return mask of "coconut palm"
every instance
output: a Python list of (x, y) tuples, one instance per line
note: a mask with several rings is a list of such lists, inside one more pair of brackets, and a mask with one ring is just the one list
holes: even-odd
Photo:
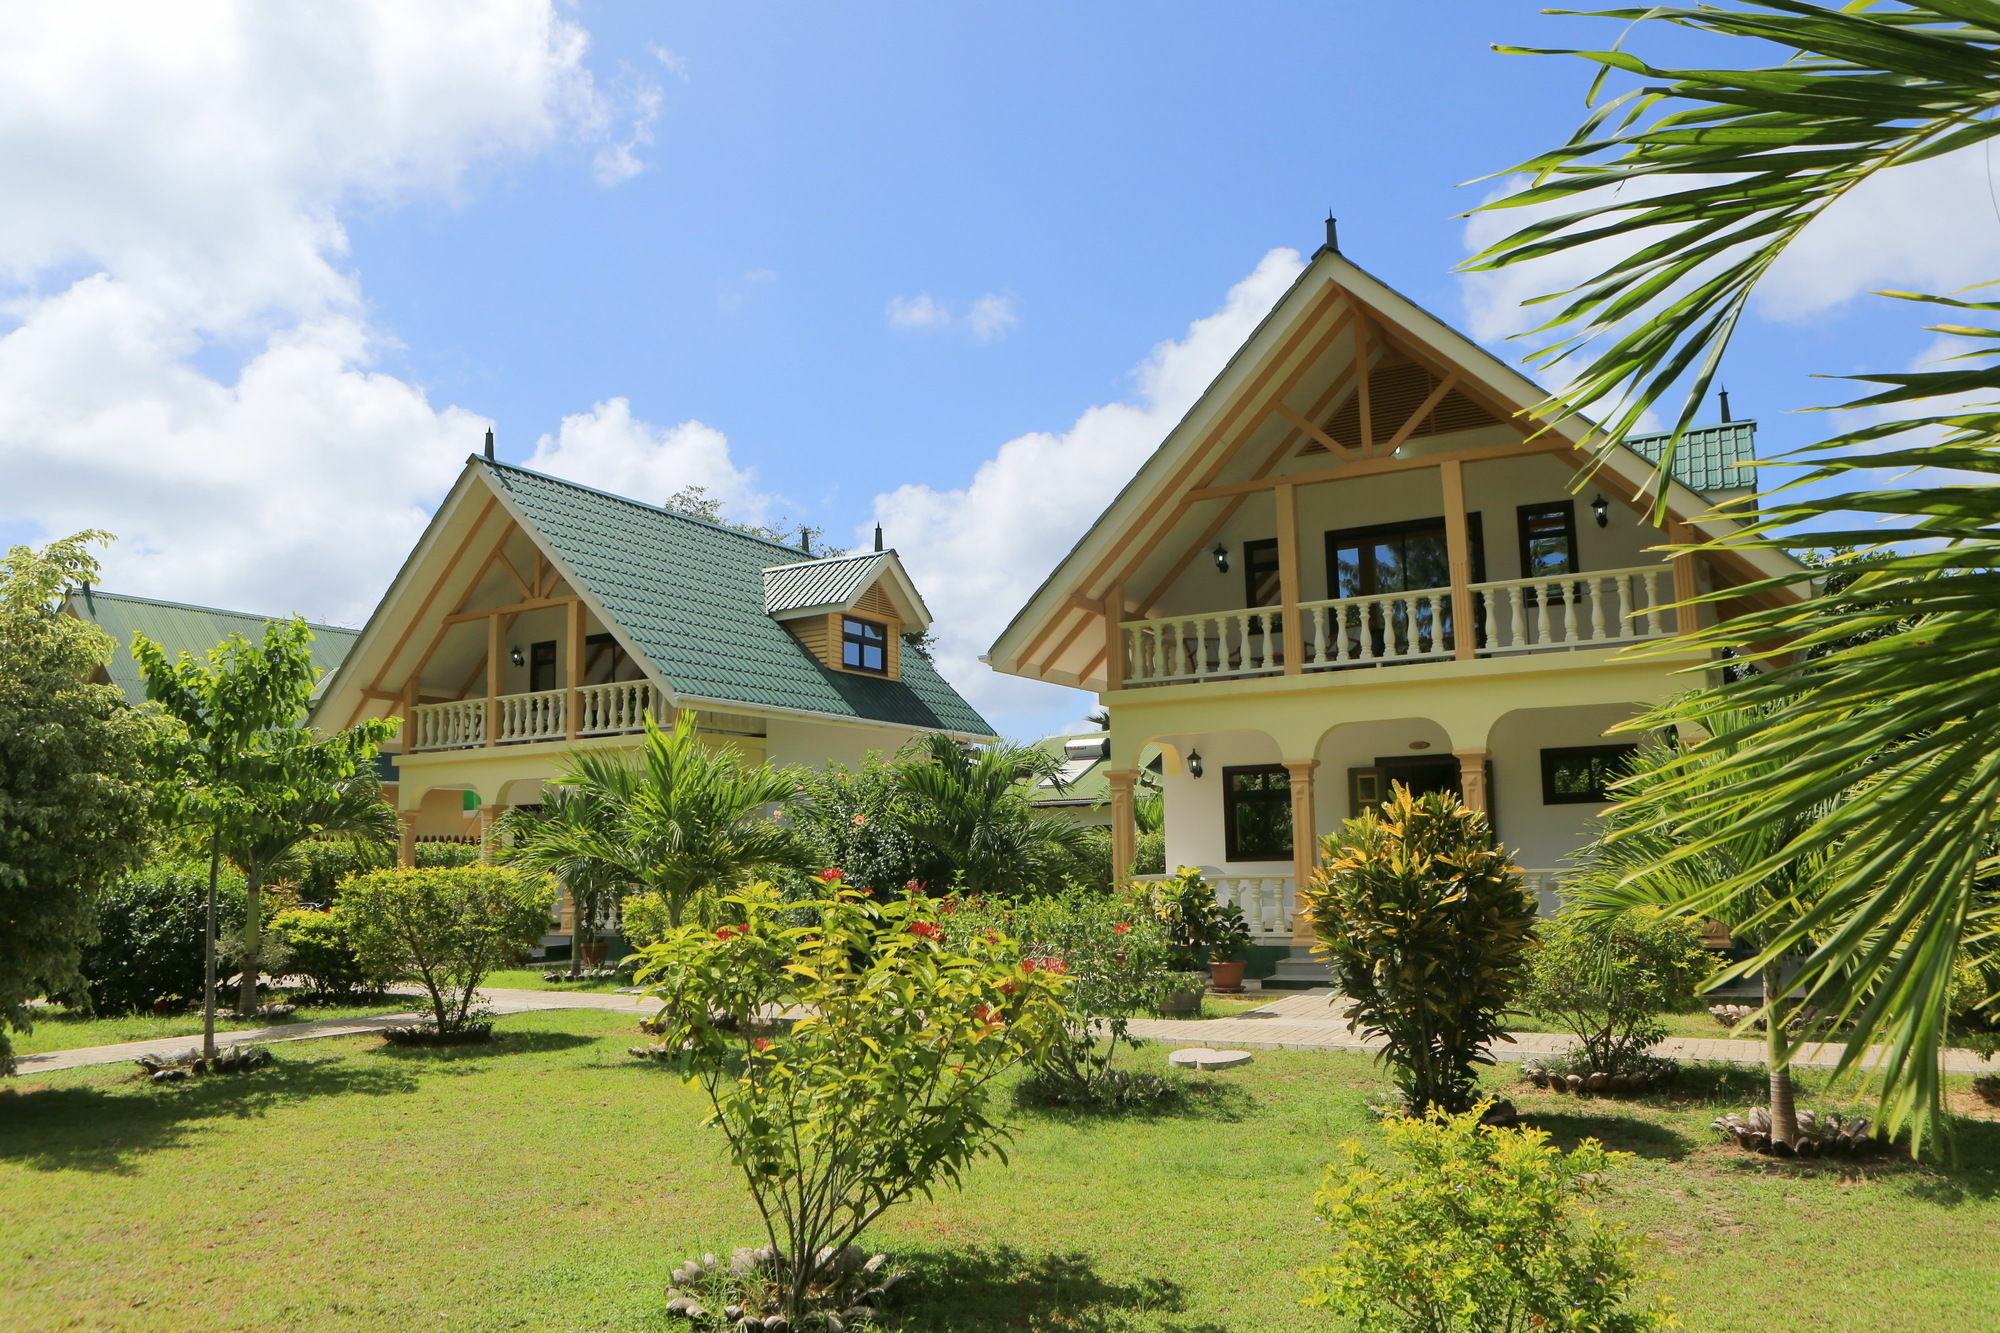
[[(1930, 305), (1934, 331), (1963, 343), (1962, 355), (1938, 369), (1854, 376), (1870, 387), (1848, 420), (1868, 422), (1791, 457), (1809, 468), (1805, 483), (1763, 498), (1734, 535), (1700, 546), (1780, 549), (1847, 543), (1874, 554), (1869, 569), (1844, 587), (1770, 605), (1694, 636), (1698, 645), (1760, 658), (1774, 642), (1810, 649), (1724, 684), (1702, 707), (1740, 710), (1755, 717), (1748, 730), (1686, 751), (1677, 779), (1687, 822), (1725, 840), (1739, 826), (1766, 824), (1798, 831), (1729, 885), (1744, 889), (1796, 860), (1847, 849), (1817, 902), (1766, 933), (1750, 971), (1797, 951), (1805, 997), (1854, 1019), (1843, 1068), (1881, 1042), (1884, 1121), (1919, 1144), (1941, 1115), (1937, 1056), (1953, 982), (2000, 809), (2000, 529), (2000, 337), (1988, 302), (1888, 293)], [(1919, 0), (1835, 7), (1796, 0), (1738, 0), (1732, 5), (1614, 9), (1619, 50), (1561, 52), (1598, 67), (1592, 94), (1617, 86), (1567, 142), (1521, 164), (1529, 183), (1491, 206), (1534, 209), (1535, 218), (1469, 264), (1493, 269), (1592, 244), (1617, 253), (1600, 273), (1550, 296), (1542, 359), (1578, 358), (1582, 372), (1538, 410), (1553, 420), (1601, 409), (1607, 451), (1662, 407), (1678, 440), (1709, 393), (1742, 315), (1772, 267), (1802, 235), (1862, 186), (1948, 152), (1988, 152), (2000, 119), (2000, 7), (1991, 0)], [(1662, 24), (1696, 31), (1734, 68), (1660, 68), (1636, 54)], [(1729, 590), (1739, 598), (1806, 583), (1802, 573)], [(1864, 473), (1939, 468), (1889, 490)], [(1698, 858), (1710, 844), (1696, 839), (1671, 854)], [(1658, 462), (1664, 480), (1674, 453), (1671, 441)]]
[(573, 895), (655, 890), (666, 903), (672, 927), (682, 925), (689, 905), (699, 896), (732, 891), (754, 874), (806, 868), (809, 854), (790, 830), (768, 816), (768, 807), (792, 795), (796, 781), (787, 771), (747, 762), (733, 746), (711, 746), (698, 735), (694, 714), (681, 712), (669, 731), (649, 718), (637, 763), (605, 751), (572, 754), (569, 768), (553, 782), (558, 817), (516, 826), (523, 839), (509, 856), (553, 873)]
[[(1831, 810), (1810, 809), (1785, 822), (1738, 823), (1712, 838), (1702, 826), (1697, 799), (1705, 782), (1723, 781), (1721, 757), (1734, 757), (1763, 720), (1757, 712), (1740, 710), (1698, 712), (1691, 704), (1683, 720), (1709, 734), (1694, 764), (1684, 766), (1677, 751), (1656, 738), (1640, 745), (1630, 776), (1617, 785), (1618, 804), (1607, 819), (1604, 835), (1585, 852), (1581, 869), (1565, 881), (1565, 893), (1580, 910), (1614, 919), (1641, 905), (1715, 918), (1729, 925), (1735, 938), (1764, 955), (1777, 929), (1797, 919), (1820, 900), (1838, 868), (1827, 853), (1776, 859), (1772, 854), (1792, 844)], [(1783, 956), (1771, 956), (1760, 969), (1765, 1018), (1771, 1137), (1789, 1144), (1798, 1138), (1788, 1043)], [(1701, 848), (1695, 855), (1676, 855), (1683, 844)]]
[(911, 803), (903, 817), (908, 832), (933, 850), (966, 892), (976, 895), (1047, 883), (1088, 852), (1089, 830), (1035, 814), (1028, 795), (1035, 782), (1048, 781), (1061, 791), (1060, 758), (1032, 747), (1004, 744), (976, 747), (933, 732), (910, 741), (902, 751), (894, 778)]

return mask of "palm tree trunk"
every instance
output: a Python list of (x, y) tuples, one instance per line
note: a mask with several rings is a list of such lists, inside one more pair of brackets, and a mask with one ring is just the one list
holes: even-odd
[(239, 1015), (255, 1015), (259, 1007), (257, 983), (261, 973), (261, 871), (253, 868), (246, 878), (246, 914), (242, 937), (244, 954), (239, 961), (241, 970), (236, 1010)]
[(1789, 1055), (1784, 1052), (1783, 1019), (1774, 1005), (1782, 992), (1781, 966), (1775, 963), (1763, 969), (1763, 994), (1767, 1013), (1766, 1028), (1767, 1063), (1769, 1082), (1769, 1109), (1772, 1139), (1789, 1145), (1796, 1142), (1798, 1133), (1793, 1084), (1790, 1076)]
[(206, 1059), (213, 1060), (217, 1052), (215, 1037), (217, 998), (217, 902), (221, 846), (221, 834), (219, 828), (211, 835), (211, 855), (204, 909), (204, 955), (203, 1052)]
[(569, 975), (573, 980), (581, 975), (585, 912), (584, 895), (572, 886), (570, 893), (572, 904), (573, 918), (571, 939), (572, 943), (572, 960)]

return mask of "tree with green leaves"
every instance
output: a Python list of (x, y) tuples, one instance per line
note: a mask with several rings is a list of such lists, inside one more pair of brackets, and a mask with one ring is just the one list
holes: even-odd
[(553, 897), (547, 878), (512, 868), (485, 865), (457, 868), (394, 868), (365, 873), (348, 881), (333, 915), (336, 926), (354, 951), (361, 970), (368, 975), (400, 978), (422, 986), (430, 1003), (432, 1031), (440, 1038), (464, 1035), (476, 1020), (480, 985), (489, 972), (512, 962), (546, 930)]
[(101, 630), (58, 610), (63, 590), (94, 580), (98, 568), (89, 546), (109, 536), (93, 531), (52, 542), (40, 551), (15, 545), (0, 562), (0, 1073), (12, 1072), (7, 1027), (26, 1029), (32, 1016), (27, 1003), (46, 992), (80, 992), (79, 952), (91, 937), (98, 893), (141, 859), (147, 846), (149, 720), (127, 708), (117, 688), (90, 681), (117, 646)]
[[(306, 807), (366, 771), (377, 742), (394, 731), (394, 721), (366, 722), (348, 732), (317, 740), (301, 725), (319, 672), (310, 655), (311, 632), (302, 618), (269, 621), (258, 644), (233, 634), (201, 659), (183, 651), (175, 660), (145, 635), (136, 635), (132, 650), (144, 673), (147, 699), (170, 723), (154, 750), (158, 792), (167, 817), (202, 838), (210, 867), (204, 911), (204, 1054), (215, 1055), (217, 920), (217, 889), (222, 863), (232, 848), (266, 848), (286, 837), (290, 819), (312, 812)], [(243, 959), (243, 970), (250, 974), (253, 1006), (256, 958)], [(316, 830), (309, 825), (285, 847), (285, 851)], [(245, 914), (255, 920), (260, 908), (252, 901)]]
[[(1807, 910), (1732, 923), (1762, 934), (1745, 974), (1797, 953), (1802, 997), (1853, 1021), (1841, 1068), (1852, 1069), (1878, 1043), (1885, 1126), (1910, 1131), (1913, 1152), (1942, 1117), (1938, 1060), (1957, 963), (1968, 941), (1996, 928), (1974, 886), (1992, 873), (2000, 769), (2000, 485), (2000, 338), (1990, 302), (1891, 291), (1919, 306), (1963, 353), (1936, 368), (1853, 376), (1869, 390), (1844, 405), (1854, 426), (1787, 458), (1806, 475), (1739, 513), (1735, 531), (1688, 549), (1789, 552), (1842, 543), (1870, 553), (1867, 572), (1815, 595), (1802, 571), (1727, 590), (1730, 597), (1789, 593), (1692, 636), (1693, 644), (1762, 661), (1695, 706), (1755, 715), (1749, 731), (1689, 747), (1660, 782), (1677, 783), (1690, 836), (1672, 855), (1697, 859), (1746, 824), (1784, 825), (1799, 835), (1684, 901), (1688, 911), (1709, 911), (1790, 864), (1844, 849), (1839, 870)], [(1579, 358), (1582, 372), (1538, 409), (1554, 422), (1605, 409), (1600, 444), (1609, 451), (1662, 407), (1673, 432), (1657, 463), (1662, 480), (1764, 278), (1810, 228), (1862, 186), (1954, 151), (1988, 151), (2000, 125), (2000, 6), (1989, 0), (1921, 0), (1835, 7), (1796, 0), (1739, 0), (1727, 5), (1609, 9), (1621, 49), (1558, 52), (1595, 66), (1591, 112), (1570, 140), (1521, 164), (1528, 182), (1490, 207), (1533, 210), (1536, 217), (1468, 263), (1500, 269), (1589, 245), (1616, 255), (1588, 280), (1550, 295), (1540, 359)], [(1692, 30), (1724, 57), (1714, 68), (1665, 68), (1638, 53), (1662, 26)], [(1866, 474), (1926, 469), (1885, 489)], [(1795, 650), (1787, 660), (1768, 656), (1773, 641)]]
[(506, 862), (552, 878), (569, 899), (573, 916), (570, 976), (579, 977), (583, 966), (586, 936), (595, 943), (597, 923), (632, 889), (633, 882), (622, 863), (583, 851), (618, 815), (609, 802), (606, 788), (599, 786), (573, 786), (557, 783), (546, 788), (540, 810), (515, 809), (505, 817), (500, 831)]
[(655, 891), (666, 901), (671, 925), (680, 927), (690, 906), (699, 896), (731, 893), (755, 875), (807, 869), (810, 853), (789, 828), (768, 816), (769, 808), (792, 795), (794, 777), (784, 770), (747, 762), (732, 745), (712, 745), (698, 734), (693, 713), (680, 712), (671, 729), (662, 729), (649, 715), (637, 763), (606, 751), (580, 751), (553, 784), (564, 818), (517, 823), (510, 859), (553, 876), (567, 886), (587, 885), (587, 891)]
[(936, 732), (910, 740), (899, 754), (895, 782), (909, 799), (901, 814), (907, 831), (931, 849), (942, 868), (953, 876), (964, 893), (975, 895), (1037, 887), (1059, 890), (1061, 874), (1091, 852), (1088, 829), (1038, 815), (1032, 807), (1028, 779), (1053, 781), (1060, 792), (1060, 758), (1032, 747), (1002, 743), (976, 747)]

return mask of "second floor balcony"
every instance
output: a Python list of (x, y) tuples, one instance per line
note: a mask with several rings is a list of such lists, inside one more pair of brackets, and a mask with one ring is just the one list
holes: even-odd
[(635, 680), (583, 686), (575, 690), (555, 689), (417, 705), (409, 722), (409, 749), (413, 752), (448, 750), (642, 732), (647, 713), (663, 716), (663, 698), (649, 680)]
[(1675, 633), (1674, 576), (1669, 565), (1654, 564), (1604, 571), (1474, 583), (1463, 594), (1470, 607), (1461, 642), (1461, 618), (1450, 587), (1438, 587), (1298, 603), (1296, 634), (1286, 634), (1285, 609), (1273, 605), (1121, 622), (1122, 684), (1126, 688), (1286, 674), (1288, 651), (1297, 654), (1302, 672), (1321, 672), (1431, 661), (1615, 647)]

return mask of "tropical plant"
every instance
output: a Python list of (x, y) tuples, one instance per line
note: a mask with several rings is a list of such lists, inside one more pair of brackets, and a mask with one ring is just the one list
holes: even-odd
[(768, 817), (768, 808), (788, 798), (797, 786), (793, 773), (746, 761), (733, 746), (711, 746), (698, 735), (694, 714), (683, 711), (669, 730), (660, 728), (649, 715), (637, 764), (609, 751), (579, 752), (553, 784), (562, 818), (518, 823), (511, 859), (554, 875), (565, 886), (582, 885), (586, 894), (655, 891), (664, 899), (672, 926), (679, 927), (698, 896), (729, 894), (756, 874), (805, 868), (810, 859), (807, 848), (783, 822)]
[(267, 933), (287, 951), (291, 971), (305, 978), (314, 993), (321, 996), (351, 994), (374, 990), (388, 977), (371, 973), (361, 962), (341, 922), (333, 911), (311, 907), (294, 907), (274, 913)]
[[(1007, 1135), (989, 1109), (994, 1081), (1023, 1059), (1036, 1059), (1062, 1038), (1070, 1018), (1067, 977), (1024, 964), (1017, 945), (1000, 935), (953, 941), (935, 918), (936, 904), (917, 896), (879, 905), (852, 891), (811, 903), (812, 924), (791, 925), (775, 892), (723, 898), (724, 927), (684, 926), (648, 951), (640, 975), (664, 1003), (658, 1019), (664, 1047), (684, 1051), (685, 1066), (704, 1090), (763, 1221), (780, 1277), (772, 1300), (796, 1328), (845, 1247), (896, 1203), (956, 1182)], [(768, 1015), (784, 1012), (801, 1015), (764, 1036), (755, 1024), (721, 1024), (712, 1015)]]
[[(1832, 800), (1788, 816), (1716, 829), (1710, 824), (1713, 806), (1701, 799), (1710, 785), (1736, 782), (1742, 775), (1763, 776), (1762, 765), (1781, 762), (1772, 756), (1755, 757), (1763, 718), (1757, 710), (1700, 710), (1700, 701), (1688, 701), (1680, 715), (1687, 726), (1700, 728), (1709, 739), (1687, 751), (1650, 736), (1636, 750), (1629, 775), (1616, 786), (1619, 801), (1606, 814), (1603, 835), (1586, 851), (1581, 868), (1564, 885), (1575, 914), (1613, 924), (1634, 910), (1667, 911), (1697, 925), (1705, 916), (1718, 919), (1765, 960), (1758, 974), (1762, 983), (1772, 1138), (1792, 1143), (1798, 1136), (1788, 1030), (1806, 1006), (1784, 983), (1785, 952), (1773, 953), (1769, 945), (1797, 920), (1811, 914), (1843, 871), (1836, 857), (1823, 849), (1789, 858), (1773, 854), (1799, 845), (1812, 828), (1830, 818)], [(1755, 762), (1740, 762), (1747, 749)]]
[(1640, 1072), (1647, 1049), (1667, 1035), (1659, 1015), (1691, 1003), (1696, 983), (1711, 969), (1699, 922), (1651, 908), (1637, 908), (1609, 917), (1566, 906), (1554, 919), (1540, 924), (1519, 1004), (1523, 1010), (1577, 1035), (1587, 1069), (1613, 1075)]
[(959, 890), (970, 897), (1018, 891), (1024, 886), (1050, 892), (1063, 886), (1067, 867), (1089, 854), (1090, 836), (1082, 827), (1039, 815), (1030, 803), (1031, 779), (1060, 783), (1060, 759), (1033, 747), (1004, 744), (976, 747), (938, 733), (927, 733), (906, 743), (894, 768), (897, 785), (909, 802), (900, 815), (908, 833), (928, 848)]
[(397, 815), (384, 800), (373, 762), (377, 741), (393, 733), (396, 723), (371, 721), (346, 731), (321, 736), (302, 726), (274, 728), (264, 736), (242, 772), (243, 810), (223, 828), (223, 854), (244, 876), (246, 903), (242, 928), (231, 953), (240, 973), (237, 1013), (248, 1015), (257, 1012), (257, 985), (265, 964), (263, 938), (263, 890), (307, 839), (343, 840), (386, 861), (398, 835)]
[(117, 646), (100, 629), (56, 610), (65, 587), (88, 584), (97, 574), (89, 547), (107, 535), (86, 531), (41, 549), (13, 546), (0, 563), (0, 924), (0, 1075), (13, 1071), (8, 1028), (27, 1029), (33, 1018), (28, 1002), (43, 994), (78, 990), (84, 981), (78, 967), (99, 894), (146, 854), (149, 726), (112, 686), (90, 683)]
[(1326, 956), (1336, 986), (1353, 1004), (1349, 1020), (1366, 1034), (1386, 1039), (1380, 1056), (1393, 1067), (1408, 1110), (1461, 1112), (1473, 1103), (1477, 1064), (1492, 1064), (1487, 1046), (1507, 1038), (1505, 1019), (1532, 949), (1535, 906), (1518, 869), (1494, 841), (1488, 819), (1447, 792), (1416, 796), (1398, 782), (1387, 800), (1321, 840), (1321, 864), (1300, 892), (1300, 909), (1318, 936), (1314, 952)]
[(1155, 918), (1160, 924), (1170, 944), (1181, 953), (1184, 966), (1202, 969), (1212, 962), (1234, 960), (1249, 944), (1251, 935), (1239, 905), (1221, 902), (1200, 871), (1183, 865), (1171, 878), (1148, 887), (1148, 900)]
[[(129, 873), (106, 888), (97, 900), (91, 941), (81, 949), (79, 968), (90, 1007), (102, 1014), (157, 1010), (178, 1011), (203, 998), (207, 868), (204, 861), (162, 860)], [(225, 935), (240, 928), (245, 904), (241, 877), (225, 865), (217, 880), (218, 926)]]
[(347, 881), (334, 917), (366, 974), (421, 984), (430, 1002), (435, 1032), (441, 1035), (459, 1032), (472, 1017), (480, 984), (489, 971), (510, 963), (547, 930), (554, 892), (546, 879), (504, 867), (486, 866), (449, 869), (389, 869), (367, 873)]
[(899, 781), (897, 764), (873, 752), (855, 769), (835, 764), (797, 774), (795, 789), (782, 806), (780, 816), (813, 850), (820, 867), (839, 867), (848, 885), (880, 896), (900, 894), (911, 885), (947, 887), (952, 873), (948, 861), (909, 830), (912, 800)]
[(1556, 1329), (1588, 1333), (1635, 1333), (1678, 1326), (1664, 1297), (1644, 1294), (1645, 1271), (1638, 1240), (1600, 1216), (1591, 1201), (1607, 1192), (1607, 1175), (1631, 1159), (1588, 1138), (1567, 1152), (1551, 1146), (1546, 1131), (1483, 1126), (1484, 1103), (1460, 1113), (1397, 1118), (1383, 1128), (1395, 1167), (1385, 1171), (1352, 1139), (1344, 1144), (1345, 1162), (1328, 1168), (1315, 1208), (1341, 1244), (1329, 1263), (1304, 1270), (1313, 1290), (1305, 1304), (1346, 1317), (1363, 1333), (1523, 1333)]
[(503, 857), (510, 864), (553, 878), (568, 898), (572, 915), (570, 976), (580, 976), (588, 943), (596, 943), (599, 922), (626, 896), (632, 883), (626, 871), (611, 859), (579, 852), (618, 821), (619, 809), (608, 804), (607, 789), (597, 786), (571, 786), (558, 783), (546, 788), (540, 809), (513, 809), (501, 822)]
[[(1712, 834), (1774, 821), (1800, 832), (1702, 897), (1719, 905), (1788, 862), (1848, 850), (1809, 910), (1740, 923), (1768, 926), (1742, 974), (1799, 954), (1797, 984), (1806, 1000), (1852, 1021), (1841, 1068), (1853, 1068), (1878, 1044), (1884, 1120), (1918, 1147), (1941, 1115), (1938, 1054), (1958, 952), (1992, 924), (1974, 922), (1976, 882), (1994, 870), (1992, 834), (2000, 796), (2000, 542), (2000, 339), (1985, 301), (1890, 292), (1946, 312), (1932, 329), (1965, 349), (1932, 369), (1853, 376), (1871, 390), (1849, 404), (1851, 428), (1790, 457), (1809, 471), (1746, 513), (1738, 530), (1689, 548), (1725, 555), (1850, 544), (1871, 555), (1869, 569), (1839, 589), (1806, 596), (1804, 570), (1715, 592), (1767, 604), (1695, 634), (1693, 644), (1756, 659), (1767, 668), (1726, 682), (1706, 704), (1756, 712), (1753, 732), (1685, 752), (1687, 815)], [(1477, 269), (1524, 263), (1585, 245), (1610, 252), (1601, 273), (1543, 299), (1554, 303), (1542, 357), (1585, 356), (1583, 371), (1539, 409), (1553, 421), (1612, 404), (1602, 443), (1608, 451), (1665, 402), (1674, 435), (1657, 462), (1662, 481), (1759, 285), (1804, 233), (1875, 181), (1893, 190), (1918, 165), (1954, 152), (1992, 151), (2000, 10), (1986, 0), (1922, 0), (1831, 6), (1795, 0), (1738, 0), (1738, 4), (1614, 9), (1622, 49), (1566, 52), (1598, 67), (1594, 90), (1628, 79), (1633, 88), (1596, 106), (1569, 141), (1522, 164), (1530, 181), (1491, 207), (1532, 209), (1541, 215), (1470, 262)], [(1632, 51), (1662, 24), (1715, 38), (1716, 68), (1665, 68)], [(1861, 783), (1868, 795), (1818, 812)], [(1790, 660), (1770, 657), (1772, 643), (1795, 651)], [(1680, 854), (1706, 853), (1697, 837)]]

